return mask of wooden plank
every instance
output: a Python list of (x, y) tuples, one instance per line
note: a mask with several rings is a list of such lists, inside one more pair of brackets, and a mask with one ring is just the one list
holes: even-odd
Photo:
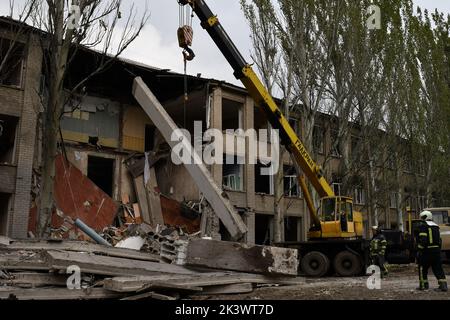
[(231, 284), (221, 285), (211, 286), (205, 287), (203, 291), (199, 293), (196, 293), (196, 295), (213, 295), (226, 294), (230, 294), (249, 293), (253, 291), (253, 285), (250, 283), (239, 283), (235, 284)]
[[(211, 174), (203, 163), (201, 158), (195, 151), (190, 142), (181, 132), (164, 108), (146, 85), (140, 77), (136, 77), (133, 86), (133, 95), (152, 121), (158, 128), (165, 140), (172, 148), (181, 143), (183, 146), (183, 150), (192, 150), (191, 164), (185, 164), (185, 167), (201, 191), (223, 223), (232, 237), (239, 240), (247, 231), (246, 225), (229, 200), (225, 199), (222, 195), (222, 191), (213, 180)], [(173, 139), (172, 135), (179, 133), (178, 139)]]
[(51, 286), (49, 285), (58, 286), (66, 286), (67, 275), (54, 274), (50, 273), (40, 273), (22, 272), (20, 273), (11, 273), (9, 279), (0, 279), (0, 285), (16, 286), (20, 285), (21, 286), (25, 285), (33, 287), (44, 286)]
[(26, 270), (35, 271), (48, 270), (48, 266), (46, 262), (42, 260), (39, 254), (35, 254), (34, 256), (26, 256), (15, 252), (10, 254), (0, 254), (0, 269), (7, 270)]
[(193, 286), (185, 284), (181, 284), (173, 283), (169, 281), (156, 281), (152, 282), (145, 285), (140, 289), (136, 292), (140, 292), (144, 291), (162, 289), (167, 290), (172, 290), (178, 292), (184, 292), (188, 293), (197, 292), (201, 292), (202, 288), (201, 287)]
[(46, 288), (26, 289), (10, 287), (2, 287), (0, 290), (0, 300), (4, 299), (31, 300), (78, 300), (107, 299), (115, 299), (123, 297), (123, 294), (106, 290), (102, 288), (93, 288), (78, 290), (70, 290), (66, 288)]
[(151, 290), (156, 289), (171, 289), (175, 291), (182, 292), (198, 292), (203, 291), (201, 287), (194, 286), (187, 284), (179, 284), (174, 281), (179, 280), (190, 276), (170, 275), (155, 275), (157, 276), (148, 277), (149, 281), (140, 281), (135, 277), (120, 277), (105, 279), (103, 283), (104, 288), (112, 291), (119, 292), (138, 292)]
[(160, 196), (158, 191), (158, 186), (156, 176), (155, 169), (153, 166), (149, 171), (149, 179), (146, 186), (147, 190), (147, 195), (149, 211), (150, 218), (153, 225), (156, 226), (157, 224), (164, 225), (164, 222), (162, 213)]
[(193, 276), (167, 275), (147, 276), (123, 277), (117, 277), (104, 280), (104, 287), (110, 290), (120, 292), (135, 292), (140, 290), (148, 284), (151, 284), (157, 282), (169, 282), (175, 284), (199, 287), (203, 287), (203, 290), (210, 286), (215, 286), (236, 284), (243, 283), (266, 284), (297, 285), (306, 283), (305, 282), (304, 278), (280, 277), (270, 277), (262, 275), (253, 274), (235, 273), (226, 274), (224, 273), (204, 273)]
[(127, 258), (137, 260), (159, 262), (160, 259), (158, 255), (138, 251), (124, 248), (107, 247), (102, 245), (79, 241), (71, 241), (67, 240), (58, 242), (50, 241), (14, 241), (8, 246), (1, 249), (13, 251), (14, 250), (32, 250), (36, 251), (47, 250), (61, 250), (79, 252), (84, 252), (100, 254), (113, 257)]
[(93, 255), (93, 254), (69, 252), (47, 251), (44, 254), (46, 260), (53, 269), (66, 270), (67, 267), (71, 265), (76, 265), (80, 267), (82, 272), (106, 275), (154, 275), (159, 273), (190, 274), (196, 274), (196, 272), (180, 266), (153, 262), (149, 261), (141, 261), (121, 258)]
[(134, 185), (135, 190), (138, 201), (140, 207), (140, 211), (143, 221), (151, 224), (152, 220), (151, 222), (149, 211), (147, 196), (147, 192), (144, 183), (144, 177), (145, 176), (141, 175), (133, 179)]
[(130, 203), (130, 199), (129, 194), (125, 193), (123, 193), (121, 198), (122, 202), (122, 204), (128, 204)]
[(235, 242), (201, 239), (193, 239), (185, 242), (178, 250), (177, 263), (189, 266), (204, 267), (218, 269), (267, 274), (297, 275), (298, 262), (296, 249), (244, 244)]
[(145, 292), (147, 293), (142, 293), (137, 295), (133, 295), (128, 297), (123, 298), (120, 300), (130, 300), (128, 301), (140, 300), (144, 299), (149, 298), (157, 300), (176, 300), (179, 298), (154, 292)]

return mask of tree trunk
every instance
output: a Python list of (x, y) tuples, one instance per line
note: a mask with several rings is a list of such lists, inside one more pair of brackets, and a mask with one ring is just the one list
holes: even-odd
[(396, 176), (398, 191), (397, 189), (398, 194), (396, 198), (397, 221), (398, 230), (400, 231), (404, 231), (403, 214), (402, 215), (403, 212), (401, 203), (402, 203), (401, 199), (402, 195), (402, 191), (400, 180), (401, 182), (401, 166), (397, 165)]
[(64, 78), (72, 36), (72, 30), (64, 31), (64, 1), (59, 1), (54, 4), (52, 16), (54, 27), (54, 36), (50, 44), (49, 51), (51, 55), (52, 62), (50, 68), (50, 73), (49, 98), (46, 110), (43, 138), (43, 153), (42, 157), (43, 161), (42, 173), (42, 187), (40, 195), (40, 203), (38, 219), (38, 233), (40, 237), (48, 237), (50, 233), (50, 227), (52, 211), (54, 206), (54, 198), (53, 198), (55, 174), (55, 162), (58, 150), (60, 118), (63, 112), (64, 90)]
[(284, 175), (283, 163), (282, 161), (284, 152), (280, 152), (279, 157), (279, 165), (280, 163), (279, 169), (274, 176), (274, 238), (274, 242), (280, 242), (284, 241), (284, 223), (283, 192), (284, 187), (283, 183)]

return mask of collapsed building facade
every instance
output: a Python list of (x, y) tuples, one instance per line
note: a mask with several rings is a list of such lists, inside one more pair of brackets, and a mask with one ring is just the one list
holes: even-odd
[[(188, 98), (185, 102), (183, 75), (118, 58), (108, 68), (88, 81), (82, 93), (69, 99), (61, 122), (62, 154), (73, 167), (75, 173), (68, 175), (65, 167), (57, 167), (57, 180), (65, 180), (56, 185), (59, 206), (76, 213), (84, 212), (84, 217), (94, 229), (99, 224), (112, 223), (118, 211), (118, 205), (126, 199), (131, 203), (140, 203), (135, 177), (130, 171), (130, 159), (149, 151), (155, 158), (153, 165), (157, 194), (163, 210), (163, 222), (169, 224), (185, 224), (198, 228), (198, 217), (185, 217), (180, 221), (177, 216), (183, 213), (178, 204), (189, 205), (199, 203), (202, 198), (198, 188), (184, 167), (173, 163), (169, 152), (157, 129), (131, 95), (134, 76), (142, 77), (180, 128), (184, 128), (194, 135), (194, 121), (201, 123), (203, 130), (214, 128), (228, 135), (227, 130), (268, 129), (268, 123), (245, 89), (222, 81), (191, 76), (187, 78)], [(40, 40), (41, 34), (31, 30), (17, 40), (17, 52), (10, 60), (11, 68), (1, 77), (0, 92), (0, 181), (0, 235), (23, 238), (36, 229), (36, 195), (39, 191), (39, 172), (41, 161), (42, 136), (39, 125), (44, 111), (42, 102), (46, 96), (46, 81), (43, 69), (43, 56)], [(260, 169), (266, 166), (268, 159), (258, 158), (253, 165), (249, 159), (249, 147), (247, 143), (244, 151), (223, 146), (223, 159), (232, 158), (234, 163), (212, 164), (209, 169), (217, 185), (221, 186), (249, 229), (245, 239), (248, 243), (267, 244), (273, 240), (274, 192), (274, 176), (262, 175)], [(306, 204), (298, 187), (294, 166), (286, 153), (282, 164), (284, 173), (284, 196), (280, 203), (285, 213), (284, 241), (304, 241), (310, 224)], [(314, 132), (314, 145), (318, 163), (329, 157), (325, 170), (328, 180), (332, 181), (335, 194), (340, 194), (341, 183), (338, 173), (342, 157), (333, 144), (335, 133), (330, 115), (319, 114)], [(99, 53), (80, 49), (68, 72), (66, 86), (70, 88), (91, 72), (103, 57)], [(379, 222), (388, 228), (397, 226), (397, 211), (409, 205), (418, 211), (426, 206), (423, 195), (399, 208), (393, 191), (380, 206)], [(367, 187), (362, 183), (351, 191), (356, 207), (367, 213)], [(2, 19), (0, 34), (4, 50), (13, 38), (10, 19)], [(407, 192), (416, 168), (410, 168), (409, 172), (402, 172), (403, 190)], [(291, 114), (290, 123), (302, 137), (301, 114)], [(348, 141), (352, 152), (357, 152), (358, 142)], [(87, 187), (78, 183), (82, 176), (88, 178)], [(271, 141), (261, 136), (257, 138), (270, 146)], [(139, 209), (142, 213), (146, 210), (141, 203)], [(361, 181), (368, 180), (363, 171)], [(105, 220), (96, 218), (107, 215)], [(367, 227), (369, 222), (365, 213)], [(226, 232), (221, 228), (224, 238)]]

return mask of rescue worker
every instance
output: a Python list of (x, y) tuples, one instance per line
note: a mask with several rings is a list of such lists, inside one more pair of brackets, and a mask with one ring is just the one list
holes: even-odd
[(428, 277), (428, 270), (431, 265), (433, 273), (438, 280), (439, 286), (436, 290), (446, 292), (448, 289), (445, 274), (443, 270), (441, 258), (441, 251), (442, 239), (441, 241), (439, 226), (432, 221), (432, 213), (429, 211), (424, 211), (420, 213), (420, 217), (423, 221), (420, 226), (417, 241), (417, 259), (419, 270), (419, 278), (420, 284), (418, 290), (425, 290), (429, 289)]
[(373, 264), (379, 266), (381, 271), (381, 278), (387, 276), (388, 272), (387, 264), (385, 260), (385, 254), (387, 245), (387, 241), (383, 234), (378, 226), (372, 226), (373, 236), (370, 242), (370, 256)]

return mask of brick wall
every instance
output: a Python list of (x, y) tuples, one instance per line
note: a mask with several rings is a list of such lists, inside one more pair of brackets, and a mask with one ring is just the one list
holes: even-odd
[(10, 214), (8, 218), (8, 235), (15, 238), (26, 238), (27, 232), (31, 198), (30, 194), (34, 153), (36, 142), (36, 121), (38, 113), (40, 109), (40, 101), (37, 93), (39, 89), (41, 69), (42, 55), (40, 44), (35, 35), (30, 35), (25, 65), (22, 90), (9, 88), (4, 87), (0, 88), (0, 113), (19, 116), (18, 131), (16, 145), (16, 160), (17, 158), (16, 184)]

